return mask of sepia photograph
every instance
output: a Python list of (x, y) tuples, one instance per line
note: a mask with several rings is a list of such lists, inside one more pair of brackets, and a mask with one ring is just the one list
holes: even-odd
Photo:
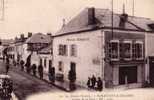
[(0, 100), (154, 100), (154, 31), (154, 15), (153, 11), (154, 7), (154, 0), (0, 0)]

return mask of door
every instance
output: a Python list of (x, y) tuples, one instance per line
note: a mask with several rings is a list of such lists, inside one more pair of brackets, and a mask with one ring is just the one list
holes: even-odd
[(119, 84), (123, 85), (121, 84), (125, 84), (129, 83), (127, 84), (132, 83), (137, 83), (137, 66), (130, 66), (126, 67), (119, 67)]
[(153, 87), (154, 85), (154, 57), (149, 57), (149, 65), (150, 71), (149, 69), (150, 73), (149, 71), (150, 76), (149, 74), (150, 79), (150, 83)]
[(76, 63), (72, 62), (71, 61), (70, 70), (76, 72)]

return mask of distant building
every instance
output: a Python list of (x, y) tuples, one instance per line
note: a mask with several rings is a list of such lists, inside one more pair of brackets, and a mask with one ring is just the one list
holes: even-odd
[[(9, 46), (10, 46), (10, 44), (13, 44), (14, 40), (13, 39), (1, 39), (1, 43), (0, 43), (0, 58), (5, 58), (7, 54), (10, 54), (10, 52), (12, 52), (13, 50), (11, 50), (10, 49), (8, 50)], [(9, 55), (11, 58), (13, 55)], [(10, 51), (9, 50), (10, 50)]]
[(38, 50), (39, 63), (43, 63), (42, 64), (44, 67), (44, 72), (47, 73), (49, 72), (49, 67), (52, 67), (53, 59), (52, 60), (53, 56), (52, 49), (52, 45), (51, 43), (48, 47), (44, 48), (39, 51)]
[(21, 34), (19, 38), (16, 37), (15, 40), (14, 47), (15, 45), (14, 50), (15, 52), (14, 57), (14, 58), (17, 63), (18, 64), (19, 64), (21, 60), (25, 59), (27, 58), (23, 57), (23, 55), (26, 51), (27, 54), (26, 49), (25, 41), (28, 40), (26, 39), (28, 38), (23, 35), (25, 34)]
[[(127, 88), (142, 87), (145, 81), (149, 80), (148, 71), (148, 67), (144, 65), (146, 65), (146, 59), (150, 54), (154, 53), (154, 49), (150, 49), (154, 40), (154, 30), (153, 32), (154, 27), (150, 28), (148, 25), (154, 22), (147, 18), (129, 16), (126, 13), (120, 14), (113, 13), (113, 32), (112, 29), (112, 22), (111, 18), (112, 12), (106, 9), (85, 8), (79, 15), (74, 18), (57, 32), (53, 39), (53, 65), (56, 70), (56, 74), (64, 74), (64, 80), (68, 82), (68, 73), (70, 69), (75, 69), (77, 77), (76, 84), (83, 86), (87, 86), (86, 85), (88, 78), (94, 75), (101, 78), (103, 82), (103, 88), (114, 88), (125, 87)], [(148, 46), (148, 50), (144, 49)]]
[[(50, 34), (46, 34), (38, 33), (33, 35), (28, 39), (27, 39), (26, 43), (27, 47), (27, 51), (32, 53), (28, 53), (31, 55), (31, 65), (33, 64), (37, 64), (35, 65), (39, 66), (37, 65), (42, 64), (45, 70), (43, 71), (48, 72), (49, 65), (52, 64), (52, 47), (51, 49), (52, 43), (52, 36)], [(27, 55), (28, 56), (26, 52), (25, 55)]]

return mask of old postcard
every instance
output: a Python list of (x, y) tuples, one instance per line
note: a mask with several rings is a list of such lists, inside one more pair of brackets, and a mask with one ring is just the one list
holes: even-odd
[(154, 39), (154, 15), (153, 10), (154, 4), (154, 0), (0, 0), (0, 100), (153, 100), (154, 98)]

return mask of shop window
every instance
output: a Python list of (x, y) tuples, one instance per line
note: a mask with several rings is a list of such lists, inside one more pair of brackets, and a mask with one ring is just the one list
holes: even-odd
[(73, 56), (77, 56), (77, 46), (74, 44), (72, 44), (70, 48), (70, 55)]
[(133, 46), (133, 57), (138, 60), (143, 59), (143, 42), (141, 41), (136, 41)]
[(109, 55), (112, 61), (113, 60), (119, 60), (119, 40), (111, 40), (109, 44)]
[(123, 52), (124, 56), (123, 54), (125, 60), (130, 60), (132, 57), (132, 42), (130, 41), (124, 41), (123, 44)]

